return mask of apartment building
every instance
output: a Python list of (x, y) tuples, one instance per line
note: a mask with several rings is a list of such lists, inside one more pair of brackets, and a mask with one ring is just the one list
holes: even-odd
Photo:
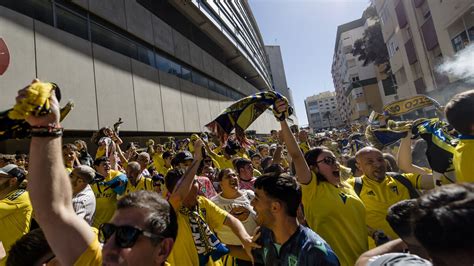
[(317, 131), (321, 129), (339, 127), (344, 125), (343, 119), (341, 117), (339, 113), (338, 108), (336, 93), (333, 91), (327, 91), (305, 98), (305, 105), (309, 126), (313, 131)]
[(355, 41), (362, 38), (365, 29), (371, 25), (374, 21), (361, 18), (338, 26), (337, 31), (332, 67), (331, 71), (334, 85), (337, 97), (338, 110), (343, 121), (347, 124), (353, 121), (365, 121), (372, 110), (380, 112), (383, 106), (381, 96), (381, 92), (382, 88), (379, 87), (377, 76), (379, 69), (372, 64), (364, 66), (362, 61), (359, 61), (357, 57), (352, 55), (353, 45)]
[(391, 68), (397, 83), (397, 94), (384, 96), (384, 104), (390, 101), (412, 96), (416, 94), (425, 94), (433, 97), (443, 104), (456, 93), (469, 88), (463, 79), (458, 76), (440, 72), (438, 67), (474, 41), (474, 2), (470, 0), (433, 1), (425, 0), (371, 0), (380, 17), (383, 35), (389, 52)]

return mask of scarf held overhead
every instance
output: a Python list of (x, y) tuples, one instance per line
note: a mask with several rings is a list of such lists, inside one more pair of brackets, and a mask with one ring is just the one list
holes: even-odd
[[(206, 125), (209, 130), (217, 135), (221, 142), (221, 143), (225, 143), (230, 133), (235, 129), (236, 137), (242, 146), (247, 146), (251, 143), (245, 136), (245, 130), (266, 110), (271, 107), (274, 114), (277, 116), (282, 115), (275, 111), (275, 104), (278, 99), (282, 99), (288, 103), (288, 100), (282, 95), (274, 91), (264, 91), (241, 99), (227, 108), (214, 120)], [(293, 113), (293, 110), (290, 106), (283, 116), (288, 117)]]
[[(58, 101), (60, 101), (61, 97), (60, 89), (56, 84), (47, 82), (35, 82), (26, 88), (26, 96), (22, 100), (15, 104), (13, 108), (0, 112), (0, 140), (15, 139), (21, 139), (28, 138), (30, 134), (30, 126), (24, 119), (30, 115), (39, 116), (48, 114), (51, 112), (49, 99), (53, 90), (55, 91)], [(73, 101), (69, 101), (65, 107), (60, 110), (60, 121), (62, 121), (74, 107)]]
[(421, 108), (430, 106), (434, 105), (436, 109), (441, 110), (441, 105), (437, 101), (425, 95), (418, 95), (413, 97), (396, 101), (389, 104), (383, 107), (384, 115), (393, 116), (399, 116)]

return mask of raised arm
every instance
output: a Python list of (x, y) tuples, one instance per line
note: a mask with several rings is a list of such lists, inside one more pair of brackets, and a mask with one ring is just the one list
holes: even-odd
[[(305, 160), (304, 156), (298, 145), (296, 140), (289, 127), (285, 119), (284, 121), (280, 121), (281, 129), (281, 133), (283, 136), (284, 141), (287, 147), (288, 152), (292, 159), (293, 164), (294, 162), (296, 173), (296, 177), (298, 181), (303, 184), (308, 184), (311, 180), (311, 171)], [(286, 102), (282, 100), (278, 100), (276, 106), (277, 104), (277, 110), (282, 112), (288, 108)]]
[[(61, 149), (62, 139), (60, 136), (56, 137), (32, 137), (30, 147), (30, 152), (28, 186), (29, 194), (33, 208), (35, 211), (35, 217), (40, 226), (43, 230), (53, 252), (60, 261), (62, 265), (73, 265), (77, 259), (93, 241), (95, 236), (87, 223), (76, 215), (72, 206), (72, 191), (69, 178), (64, 167)], [(53, 127), (59, 127), (59, 104), (54, 94), (50, 97), (52, 113), (39, 117), (29, 116), (27, 120), (31, 126), (44, 128)], [(20, 91), (16, 101), (23, 100), (26, 96), (25, 89)], [(75, 241), (71, 246), (71, 240)]]
[(399, 148), (397, 156), (398, 165), (401, 170), (407, 173), (415, 173), (423, 175), (427, 175), (431, 174), (430, 172), (420, 167), (415, 165), (412, 163), (411, 136), (412, 136), (411, 132), (409, 132), (406, 137), (402, 139)]
[(195, 141), (194, 148), (194, 156), (192, 164), (188, 168), (185, 173), (183, 178), (178, 183), (172, 192), (169, 201), (174, 208), (176, 209), (179, 207), (190, 191), (193, 184), (194, 178), (196, 174), (202, 159), (203, 159), (202, 154), (203, 140), (199, 139)]

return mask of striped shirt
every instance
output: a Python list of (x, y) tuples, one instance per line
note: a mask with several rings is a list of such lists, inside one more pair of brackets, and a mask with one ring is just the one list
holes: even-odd
[(77, 215), (82, 218), (90, 225), (92, 225), (93, 220), (96, 207), (96, 199), (94, 195), (94, 193), (89, 184), (82, 191), (75, 195), (72, 199), (73, 207)]

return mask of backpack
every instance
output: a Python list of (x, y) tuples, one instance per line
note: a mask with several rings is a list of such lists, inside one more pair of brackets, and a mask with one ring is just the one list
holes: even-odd
[[(421, 195), (420, 194), (415, 188), (409, 180), (401, 174), (400, 173), (392, 172), (387, 172), (386, 174), (390, 176), (403, 185), (408, 189), (411, 200), (417, 198)], [(360, 196), (363, 184), (363, 181), (361, 177), (355, 177), (354, 188), (355, 191), (358, 196)]]

